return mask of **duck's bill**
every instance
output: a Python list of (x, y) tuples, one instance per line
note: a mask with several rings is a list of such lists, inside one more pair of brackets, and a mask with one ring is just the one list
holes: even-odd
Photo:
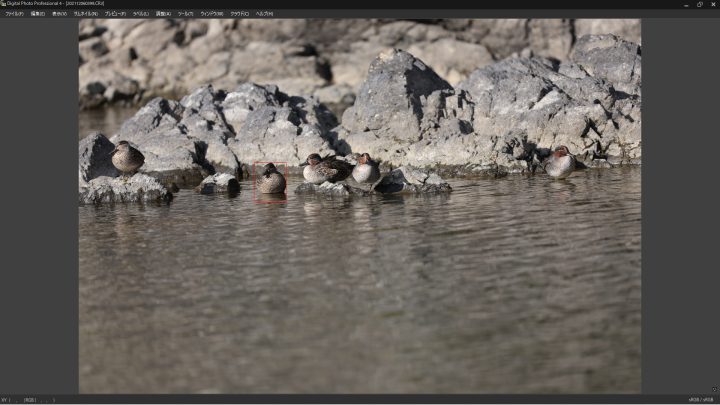
[(117, 147), (115, 148), (110, 152), (109, 151), (109, 155), (112, 155), (118, 151)]
[(306, 162), (301, 163), (299, 166), (301, 167), (306, 166), (309, 164)]

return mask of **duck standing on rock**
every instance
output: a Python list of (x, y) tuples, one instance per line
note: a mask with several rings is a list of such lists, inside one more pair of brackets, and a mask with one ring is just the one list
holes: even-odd
[(140, 151), (133, 147), (126, 141), (120, 141), (111, 153), (112, 157), (111, 159), (113, 164), (122, 174), (126, 179), (137, 171), (144, 163), (145, 157)]
[(380, 173), (379, 164), (372, 159), (368, 153), (363, 153), (358, 159), (358, 163), (352, 171), (352, 175), (356, 182), (361, 183), (375, 183), (380, 177)]
[(333, 183), (346, 179), (352, 173), (354, 165), (342, 160), (336, 159), (336, 156), (328, 156), (321, 158), (319, 154), (314, 153), (308, 156), (307, 161), (299, 165), (304, 166), (303, 175), (306, 181), (315, 184), (321, 184), (327, 181)]
[(286, 183), (285, 177), (279, 172), (273, 163), (269, 163), (264, 166), (264, 169), (262, 175), (256, 179), (256, 186), (259, 191), (264, 194), (276, 194), (285, 193)]
[(571, 154), (566, 146), (561, 145), (556, 148), (554, 152), (547, 160), (544, 167), (546, 173), (550, 176), (558, 179), (562, 179), (566, 178), (574, 171), (576, 163), (576, 159), (574, 155)]

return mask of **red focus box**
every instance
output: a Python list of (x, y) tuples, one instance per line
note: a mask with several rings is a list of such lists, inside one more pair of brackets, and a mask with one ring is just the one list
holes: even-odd
[[(252, 163), (252, 178), (253, 200), (255, 203), (268, 204), (288, 203), (287, 197), (288, 175), (289, 174), (287, 162), (256, 161)], [(285, 178), (286, 184), (285, 192), (282, 194), (265, 194), (257, 192), (257, 184), (256, 180), (258, 175), (257, 170), (259, 170), (261, 175), (265, 164), (272, 163), (275, 165), (279, 172), (282, 171)], [(284, 196), (283, 199), (279, 197)]]

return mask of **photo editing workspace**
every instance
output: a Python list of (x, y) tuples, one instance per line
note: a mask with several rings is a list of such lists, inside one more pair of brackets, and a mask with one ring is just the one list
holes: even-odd
[(3, 172), (8, 175), (2, 188), (2, 269), (0, 273), (0, 404), (406, 403), (715, 404), (720, 402), (720, 300), (718, 158), (720, 147), (720, 1), (646, 0), (473, 2), (452, 0), (422, 5), (395, 1), (323, 2), (143, 1), (0, 0), (0, 126)]

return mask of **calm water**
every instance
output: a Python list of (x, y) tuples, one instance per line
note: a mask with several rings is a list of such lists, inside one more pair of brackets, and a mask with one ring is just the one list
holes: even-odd
[[(80, 206), (80, 386), (83, 393), (219, 393), (357, 393), (370, 392), (431, 393), (636, 392), (640, 390), (641, 169), (637, 168), (580, 171), (567, 181), (551, 181), (544, 176), (451, 182), (454, 192), (446, 196), (370, 197), (347, 200), (289, 194), (288, 204), (254, 204), (249, 182), (237, 198), (198, 195), (183, 190), (170, 205)], [(290, 180), (289, 191), (298, 184), (298, 178)]]
[(118, 132), (124, 122), (131, 117), (137, 112), (138, 108), (134, 107), (119, 107), (114, 106), (79, 111), (79, 139), (83, 139), (90, 133), (94, 131), (99, 131), (108, 137), (108, 138)]

